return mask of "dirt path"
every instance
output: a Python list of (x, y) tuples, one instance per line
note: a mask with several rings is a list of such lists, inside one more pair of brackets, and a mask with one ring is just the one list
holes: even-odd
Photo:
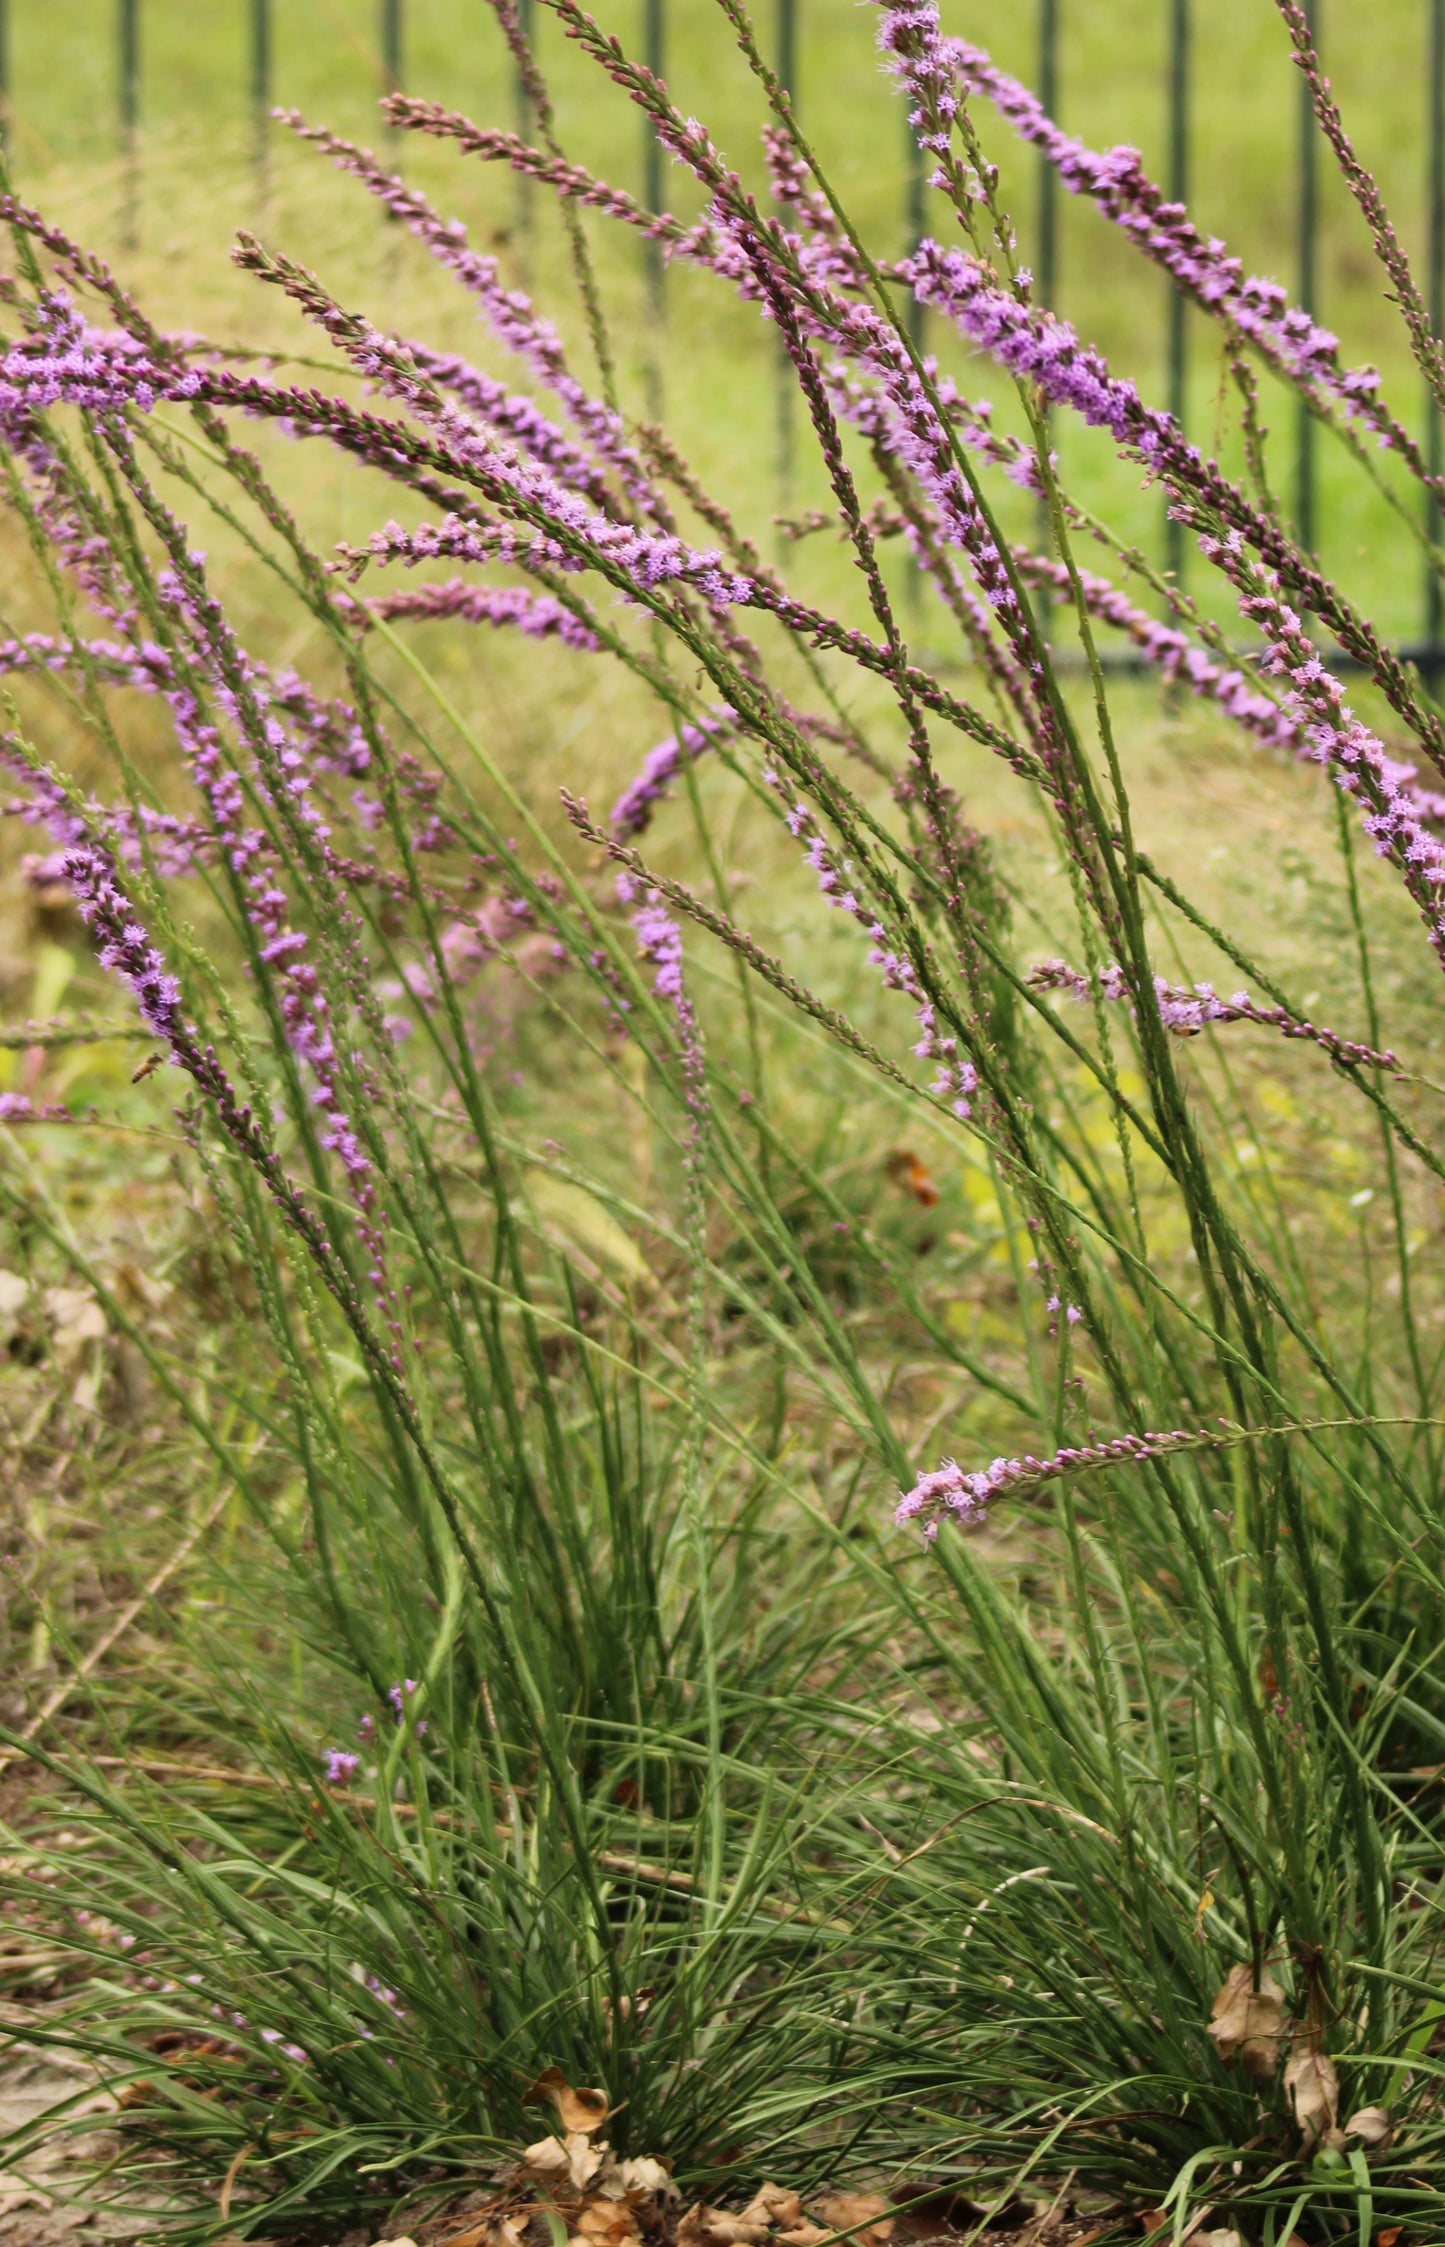
[(52, 2247), (77, 2237), (88, 2247), (111, 2247), (111, 2243), (139, 2241), (153, 2230), (149, 2213), (99, 2204), (109, 2198), (102, 2186), (94, 2199), (87, 2197), (87, 2184), (114, 2153), (114, 2142), (102, 2119), (115, 2110), (109, 2095), (93, 2089), (94, 2076), (85, 2063), (62, 2052), (20, 2043), (0, 2063), (0, 2142), (61, 2102), (77, 2101), (77, 2114), (95, 2122), (77, 2135), (52, 2141), (0, 2174), (0, 2247)]

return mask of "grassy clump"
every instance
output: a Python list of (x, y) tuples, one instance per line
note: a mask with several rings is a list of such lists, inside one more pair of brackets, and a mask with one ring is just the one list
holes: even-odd
[[(121, 2176), (162, 2191), (182, 2235), (297, 2236), (484, 2176), (536, 2130), (524, 2100), (545, 2068), (608, 2089), (619, 2150), (667, 2155), (691, 2190), (758, 2173), (950, 2183), (986, 2209), (1066, 2176), (1185, 2228), (1206, 2201), (1269, 2240), (1425, 2222), (1439, 2182), (1440, 1320), (1435, 1279), (1437, 964), (1415, 911), (1436, 812), (1367, 759), (1290, 638), (1285, 596), (1349, 649), (1365, 627), (1280, 530), (1264, 482), (1227, 486), (1183, 452), (1166, 456), (1171, 501), (1207, 541), (1235, 530), (1212, 608), (1246, 597), (1267, 644), (1240, 666), (1294, 744), (1394, 795), (1379, 857), (1311, 761), (1223, 736), (1211, 708), (1084, 691), (1094, 629), (1033, 379), (1018, 383), (1005, 450), (968, 442), (866, 263), (842, 290), (768, 225), (666, 102), (559, 0), (553, 11), (691, 166), (771, 306), (720, 311), (696, 396), (736, 387), (735, 331), (766, 373), (783, 332), (814, 431), (825, 530), (767, 563), (765, 399), (725, 512), (658, 439), (572, 387), (523, 307), (469, 276), (566, 440), (507, 403), (449, 411), (436, 365), (278, 255), (248, 246), (266, 363), (167, 341), (106, 271), (15, 204), (6, 468), (24, 613), (7, 761), (64, 860), (37, 877), (55, 953), (26, 1003), (60, 1024), (12, 1080), (0, 1180), (41, 1418), (17, 1427), (29, 1469), (123, 1481), (156, 1510), (114, 1566), (153, 1586), (137, 1657), (52, 1725), (39, 1683), (10, 1729), (33, 1777), (10, 1813), (6, 1880), (23, 1923), (59, 1963), (40, 2033), (89, 2055), (121, 2097)], [(14, 1627), (43, 1666), (97, 1656), (96, 1602), (69, 1603), (33, 1510)], [(1007, 272), (1010, 238), (965, 122), (937, 215)], [(1419, 682), (1380, 663), (1370, 740), (1435, 763), (1441, 722)], [(600, 814), (659, 734), (678, 751), (649, 828), (625, 834)], [(400, 225), (356, 274), (419, 327), (432, 302)], [(367, 541), (410, 564), (444, 515), (454, 543), (426, 610), (398, 601)], [(77, 1037), (79, 1011), (136, 1024), (170, 1067), (131, 1081), (137, 1046)], [(1072, 598), (1046, 632), (1016, 573), (1062, 562)], [(1209, 2024), (1232, 1975), (1259, 2010), (1250, 2052)], [(908, 1486), (947, 1515), (930, 1550), (888, 1518)], [(534, 632), (475, 621), (500, 562)], [(92, 1312), (84, 1365), (61, 1344), (60, 1288)], [(727, 549), (728, 597), (670, 540)], [(1151, 596), (1208, 648), (1208, 619), (1153, 579)], [(75, 330), (57, 279), (130, 342)], [(337, 349), (333, 392), (308, 390), (321, 344)], [(443, 312), (427, 349), (477, 347)], [(1000, 1457), (991, 1503), (961, 1481)], [(969, 623), (961, 572), (995, 596)], [(1393, 2142), (1349, 2123), (1385, 2107)]]

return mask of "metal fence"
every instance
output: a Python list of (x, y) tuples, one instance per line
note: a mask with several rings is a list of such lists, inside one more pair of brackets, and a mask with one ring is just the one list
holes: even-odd
[[(1445, 0), (1414, 0), (1420, 7), (1421, 91), (1418, 115), (1401, 126), (1418, 131), (1424, 155), (1422, 180), (1427, 299), (1437, 333), (1445, 322)], [(1192, 41), (1210, 26), (1205, 0), (1156, 0), (1166, 20), (1165, 101), (1167, 132), (1165, 183), (1171, 200), (1187, 201), (1194, 171)], [(1300, 79), (1295, 127), (1293, 215), (1295, 297), (1312, 317), (1319, 309), (1320, 188), (1318, 142), (1306, 85)], [(114, 144), (134, 157), (145, 116), (146, 0), (113, 0)], [(275, 82), (274, 0), (232, 0), (245, 17), (248, 96), (257, 164), (264, 165)], [(1066, 10), (1087, 0), (1034, 0), (1034, 84), (1049, 114), (1067, 123), (1068, 95), (1060, 70)], [(1052, 167), (1041, 157), (1037, 176), (1033, 264), (1041, 299), (1054, 304), (1068, 275), (1061, 273), (1060, 183)], [(842, 0), (760, 0), (777, 70), (806, 115), (810, 88), (798, 78), (802, 14), (840, 5)], [(1189, 422), (1191, 318), (1180, 295), (1161, 280), (1161, 321), (1168, 405), (1182, 424)], [(1292, 513), (1302, 544), (1313, 550), (1320, 530), (1315, 421), (1301, 404), (1294, 434)], [(408, 0), (374, 0), (381, 90), (407, 83)], [(1439, 578), (1425, 571), (1418, 642), (1406, 651), (1433, 672), (1445, 671), (1445, 621)], [(695, 0), (640, 0), (643, 58), (660, 77), (667, 74), (670, 28)], [(25, 97), (11, 75), (12, 38), (19, 0), (0, 0), (0, 135)], [(924, 226), (924, 168), (907, 132), (900, 236), (914, 242)], [(645, 132), (638, 156), (638, 185), (645, 201), (656, 209), (663, 199), (663, 151)], [(1445, 457), (1440, 418), (1428, 400), (1422, 408), (1428, 462), (1438, 475)], [(1328, 59), (1330, 12), (1341, 0), (1305, 0), (1317, 43)], [(1166, 564), (1182, 576), (1187, 558), (1181, 525), (1165, 523), (1162, 532)], [(658, 311), (666, 281), (660, 257), (650, 251), (649, 284)], [(533, 28), (534, 0), (518, 0), (524, 28)], [(527, 98), (519, 82), (516, 89), (517, 119), (526, 126)], [(1440, 531), (1440, 512), (1430, 505), (1426, 520), (1433, 535)]]

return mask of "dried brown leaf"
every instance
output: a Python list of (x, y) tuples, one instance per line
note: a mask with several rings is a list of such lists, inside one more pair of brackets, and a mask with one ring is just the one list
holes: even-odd
[(587, 2201), (573, 2222), (573, 2232), (593, 2243), (593, 2247), (626, 2247), (626, 2243), (638, 2241), (640, 2234), (633, 2210), (624, 2199), (595, 2196)]
[(802, 2213), (801, 2199), (797, 2193), (786, 2191), (765, 2181), (741, 2216), (744, 2222), (762, 2222), (774, 2226), (792, 2226), (800, 2221)]
[(29, 1302), (30, 1292), (28, 1283), (22, 1276), (0, 1267), (0, 1331), (7, 1342), (19, 1324)]
[(551, 2135), (524, 2148), (521, 2155), (521, 2163), (524, 2168), (543, 2178), (562, 2175), (568, 2168), (567, 2150), (560, 2139)]
[(569, 2134), (589, 2134), (602, 2126), (611, 2111), (605, 2089), (573, 2088), (560, 2068), (553, 2067), (543, 2072), (523, 2096), (524, 2105), (549, 2100), (555, 2107), (564, 2130)]
[(761, 2247), (771, 2238), (771, 2227), (767, 2221), (747, 2221), (737, 2215), (698, 2204), (683, 2216), (677, 2232), (677, 2247)]
[(1343, 2134), (1346, 2140), (1353, 2138), (1359, 2141), (1367, 2155), (1386, 2152), (1393, 2139), (1393, 2127), (1387, 2110), (1377, 2105), (1358, 2110), (1345, 2122)]
[(1306, 2150), (1314, 2148), (1337, 2126), (1339, 2081), (1332, 2060), (1319, 2048), (1317, 2032), (1307, 2029), (1296, 2035), (1285, 2070), (1284, 2085), (1287, 2098), (1300, 2127)]
[(1265, 1971), (1261, 1972), (1259, 1989), (1254, 1989), (1252, 1969), (1247, 1963), (1234, 1966), (1213, 2001), (1209, 2031), (1225, 2063), (1237, 2060), (1244, 2072), (1261, 2081), (1271, 2078), (1278, 2065), (1283, 2029), (1284, 1993)]
[(553, 2134), (523, 2149), (521, 2171), (534, 2182), (553, 2188), (569, 2186), (580, 2193), (592, 2180), (603, 2163), (605, 2150), (594, 2147), (583, 2133), (570, 2133), (564, 2141)]
[(829, 2196), (820, 2203), (820, 2214), (835, 2231), (848, 2232), (860, 2247), (886, 2247), (893, 2234), (895, 2218), (890, 2204), (882, 2195), (844, 2192)]
[(782, 2247), (817, 2247), (817, 2243), (829, 2238), (830, 2232), (804, 2219), (788, 2229), (779, 2231), (776, 2236)]
[(8, 2215), (26, 2207), (34, 2207), (43, 2211), (54, 2209), (54, 2200), (18, 2174), (0, 2174), (0, 2215)]
[(110, 1281), (116, 1293), (134, 1307), (153, 1312), (159, 1310), (174, 1293), (173, 1283), (158, 1280), (133, 1262), (125, 1261), (116, 1265)]
[(625, 2192), (663, 2200), (678, 2196), (678, 2189), (665, 2163), (653, 2157), (630, 2157), (617, 2164), (617, 2175)]
[(63, 1366), (78, 1356), (87, 1343), (104, 1339), (107, 1332), (105, 1316), (97, 1299), (89, 1288), (51, 1287), (44, 1292), (43, 1303), (52, 1328), (52, 1345), (56, 1358)]

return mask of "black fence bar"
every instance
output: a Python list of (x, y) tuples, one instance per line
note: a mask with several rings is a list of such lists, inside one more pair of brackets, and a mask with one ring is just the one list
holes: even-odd
[[(518, 67), (515, 74), (516, 127), (522, 140), (530, 140), (533, 126), (532, 104), (523, 71)], [(521, 174), (517, 183), (517, 225), (524, 242), (529, 238), (532, 230), (534, 201), (532, 180)], [(535, 17), (533, 0), (517, 0), (517, 18), (523, 38), (530, 49), (535, 35)]]
[[(1318, 136), (1309, 84), (1301, 73), (1299, 83), (1298, 212), (1298, 293), (1301, 308), (1313, 318), (1316, 309), (1317, 281), (1318, 175), (1317, 170)], [(1296, 529), (1301, 547), (1308, 553), (1315, 549), (1315, 425), (1303, 396), (1297, 406)], [(1313, 43), (1319, 51), (1322, 0), (1302, 0)]]
[[(659, 212), (663, 199), (663, 149), (653, 125), (644, 113), (643, 124), (643, 200), (650, 211)], [(647, 68), (657, 80), (665, 80), (666, 48), (665, 0), (645, 0), (644, 41), (644, 59)], [(665, 312), (665, 267), (660, 243), (648, 239), (645, 250), (649, 297), (654, 318), (660, 322)]]
[(385, 92), (399, 92), (403, 85), (404, 31), (403, 0), (381, 0), (381, 17), (380, 36)]
[[(791, 502), (794, 470), (794, 375), (785, 345), (779, 335), (776, 386), (776, 439), (779, 500), (785, 510)], [(778, 0), (776, 23), (776, 72), (794, 107), (798, 105), (797, 0)]]
[[(1057, 291), (1058, 212), (1059, 185), (1057, 171), (1041, 149), (1038, 168), (1037, 253), (1034, 281), (1037, 300), (1045, 307), (1054, 307)], [(1057, 121), (1059, 114), (1059, 45), (1061, 0), (1040, 0), (1038, 31), (1038, 94), (1047, 116)], [(1038, 535), (1041, 548), (1047, 552), (1050, 543), (1049, 504), (1041, 492), (1038, 511)], [(1046, 423), (1052, 418), (1046, 404), (1043, 412)]]
[[(1190, 0), (1171, 0), (1169, 68), (1168, 190), (1171, 201), (1186, 205), (1189, 191), (1190, 113), (1189, 104)], [(1167, 291), (1168, 406), (1179, 426), (1185, 426), (1187, 405), (1187, 308), (1183, 293), (1170, 281)], [(1183, 524), (1171, 517), (1166, 508), (1165, 536), (1166, 566), (1177, 582), (1182, 581), (1186, 549)]]
[(138, 238), (139, 181), (138, 176), (138, 131), (140, 116), (140, 0), (119, 0), (118, 25), (118, 104), (125, 172), (122, 206), (122, 237), (126, 247), (134, 247)]
[[(1428, 102), (1429, 190), (1427, 259), (1429, 309), (1432, 328), (1438, 337), (1445, 328), (1445, 0), (1429, 0), (1429, 65)], [(1427, 558), (1425, 572), (1425, 638), (1428, 648), (1439, 649), (1442, 636), (1442, 589), (1439, 575)], [(1426, 383), (1426, 455), (1430, 473), (1438, 478), (1442, 471), (1442, 417), (1431, 387)], [(1439, 543), (1445, 523), (1445, 513), (1431, 492), (1425, 496), (1426, 534)]]
[[(905, 229), (907, 249), (910, 255), (916, 251), (924, 232), (926, 170), (925, 155), (915, 129), (909, 122), (905, 112), (904, 124), (906, 168), (905, 187)], [(910, 292), (907, 301), (908, 332), (916, 349), (923, 349), (926, 321), (925, 307), (917, 296)]]
[(119, 0), (118, 27), (118, 105), (122, 139), (127, 150), (133, 146), (139, 122), (140, 106), (140, 39), (139, 0)]
[[(520, 69), (517, 74), (516, 88), (519, 128), (525, 134), (529, 134), (531, 127), (531, 103)], [(523, 36), (530, 48), (535, 35), (535, 16), (533, 0), (517, 0), (517, 18)]]
[(797, 19), (796, 0), (779, 0), (777, 20), (777, 75), (790, 96), (796, 96), (798, 74), (797, 65)]
[[(666, 267), (660, 242), (649, 238), (643, 242), (643, 263), (651, 331), (646, 343), (643, 365), (646, 410), (651, 421), (660, 424), (664, 418), (663, 337), (666, 320)], [(666, 0), (643, 0), (643, 41), (645, 66), (656, 80), (666, 81)], [(660, 211), (663, 199), (663, 148), (649, 117), (642, 115), (643, 202), (650, 211)]]
[[(1040, 153), (1038, 173), (1038, 248), (1036, 282), (1038, 300), (1048, 307), (1054, 304), (1057, 284), (1058, 184), (1057, 172), (1045, 153)], [(1040, 0), (1038, 84), (1040, 101), (1049, 117), (1058, 119), (1058, 60), (1061, 0)]]
[(264, 167), (269, 144), (269, 123), (272, 104), (272, 39), (271, 0), (250, 0), (250, 87), (255, 156), (258, 166)]

